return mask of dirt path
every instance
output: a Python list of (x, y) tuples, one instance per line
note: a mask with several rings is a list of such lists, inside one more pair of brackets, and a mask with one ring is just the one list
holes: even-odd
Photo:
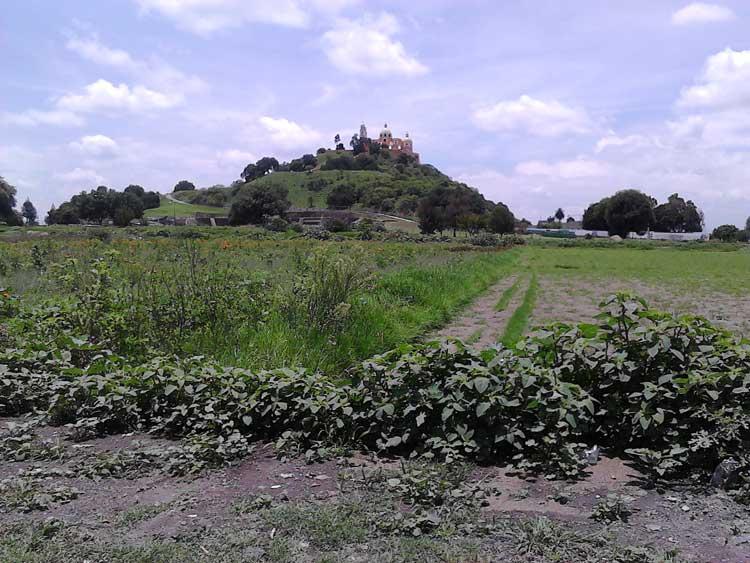
[[(529, 283), (528, 277), (522, 272), (504, 279), (480, 297), (467, 309), (459, 316), (442, 329), (430, 335), (430, 339), (451, 338), (457, 338), (480, 349), (492, 346), (502, 337), (507, 322), (522, 301)], [(506, 290), (513, 286), (517, 281), (520, 281), (512, 298), (501, 311), (497, 311), (497, 306)]]

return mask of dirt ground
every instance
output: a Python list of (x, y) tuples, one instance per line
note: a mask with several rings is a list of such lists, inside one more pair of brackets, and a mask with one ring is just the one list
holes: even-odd
[[(481, 296), (467, 309), (442, 329), (430, 335), (427, 339), (457, 338), (478, 348), (484, 348), (494, 345), (502, 336), (507, 322), (521, 302), (528, 286), (528, 277), (520, 274), (507, 277), (495, 285), (487, 292)], [(498, 311), (496, 307), (504, 292), (520, 279), (521, 282), (509, 303), (502, 311)]]
[[(524, 478), (500, 467), (474, 467), (465, 481), (491, 492), (474, 519), (510, 529), (525, 521), (534, 526), (554, 522), (553, 535), (572, 539), (548, 557), (528, 558), (514, 532), (469, 536), (419, 538), (421, 542), (435, 542), (425, 556), (412, 557), (388, 544), (371, 543), (367, 536), (358, 535), (356, 522), (337, 522), (341, 512), (363, 514), (380, 499), (361, 495), (363, 490), (352, 484), (365, 470), (384, 469), (398, 476), (403, 466), (400, 460), (379, 461), (365, 454), (351, 454), (332, 461), (309, 465), (302, 459), (278, 460), (271, 445), (258, 445), (251, 455), (235, 466), (202, 472), (198, 477), (171, 477), (158, 468), (141, 468), (138, 478), (84, 477), (75, 472), (105, 455), (172, 445), (169, 441), (138, 434), (106, 437), (75, 444), (65, 439), (66, 428), (41, 427), (35, 431), (38, 439), (49, 440), (59, 445), (61, 460), (31, 462), (0, 461), (0, 481), (37, 475), (32, 480), (40, 492), (52, 486), (74, 487), (79, 496), (27, 512), (8, 508), (9, 498), (0, 485), (0, 561), (54, 561), (70, 544), (57, 545), (54, 534), (43, 545), (37, 537), (31, 548), (18, 537), (26, 530), (48, 529), (51, 521), (75, 534), (76, 561), (205, 561), (214, 560), (269, 561), (405, 561), (416, 560), (599, 561), (605, 559), (569, 556), (594, 536), (608, 538), (602, 546), (641, 546), (664, 552), (677, 548), (682, 561), (750, 562), (750, 509), (737, 504), (724, 493), (710, 490), (650, 490), (643, 487), (638, 473), (618, 459), (600, 458), (585, 479), (575, 482), (549, 481), (543, 478)], [(597, 505), (615, 499), (631, 513), (627, 520), (606, 524), (590, 518)], [(470, 551), (443, 551), (457, 548), (467, 541), (473, 542)], [(226, 538), (246, 538), (234, 548)], [(0, 434), (13, 420), (0, 421)]]
[(576, 276), (570, 277), (546, 276), (539, 278), (539, 290), (537, 302), (530, 324), (538, 325), (556, 321), (575, 323), (590, 321), (599, 312), (598, 305), (604, 298), (616, 292), (625, 291), (644, 298), (651, 306), (661, 310), (678, 314), (694, 314), (703, 316), (717, 325), (744, 336), (750, 335), (750, 297), (720, 293), (714, 290), (704, 291), (694, 289), (682, 290), (677, 286), (660, 286), (636, 280), (616, 280), (588, 279)]

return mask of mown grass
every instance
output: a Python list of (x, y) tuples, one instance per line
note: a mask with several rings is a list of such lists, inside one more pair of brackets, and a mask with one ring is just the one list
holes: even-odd
[(144, 217), (148, 218), (168, 216), (169, 217), (192, 217), (197, 213), (201, 213), (225, 215), (228, 214), (228, 208), (220, 207), (213, 207), (202, 205), (196, 205), (188, 203), (176, 203), (167, 199), (163, 194), (160, 200), (160, 206), (157, 208), (149, 209), (144, 212)]
[(514, 347), (524, 335), (528, 326), (530, 317), (533, 312), (536, 301), (538, 290), (538, 282), (536, 273), (533, 273), (530, 280), (522, 302), (512, 315), (507, 324), (501, 342), (507, 347)]
[(613, 245), (593, 247), (583, 245), (567, 247), (557, 246), (527, 246), (524, 251), (529, 263), (540, 275), (554, 277), (575, 277), (602, 279), (614, 278), (645, 281), (680, 288), (700, 288), (735, 294), (746, 294), (750, 289), (750, 248), (728, 245), (728, 250), (718, 250), (708, 247), (705, 251), (699, 247), (686, 247), (676, 244), (665, 247), (644, 243), (639, 247), (621, 247)]
[(519, 276), (516, 280), (510, 287), (506, 288), (502, 295), (495, 306), (495, 310), (499, 312), (505, 311), (516, 293), (520, 285), (522, 278)]

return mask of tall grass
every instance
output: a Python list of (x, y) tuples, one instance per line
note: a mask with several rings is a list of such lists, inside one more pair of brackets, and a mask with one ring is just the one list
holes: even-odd
[(371, 289), (358, 291), (350, 302), (351, 306), (347, 320), (338, 331), (323, 331), (313, 323), (302, 324), (278, 311), (274, 312), (269, 320), (256, 329), (246, 331), (235, 347), (222, 351), (219, 355), (220, 359), (234, 365), (253, 367), (273, 367), (298, 365), (332, 371), (339, 370), (355, 362), (390, 349), (402, 343), (416, 339), (426, 331), (445, 323), (458, 311), (512, 270), (520, 252), (512, 250), (504, 252), (473, 254), (456, 257), (450, 263), (409, 267), (385, 273), (377, 279)]

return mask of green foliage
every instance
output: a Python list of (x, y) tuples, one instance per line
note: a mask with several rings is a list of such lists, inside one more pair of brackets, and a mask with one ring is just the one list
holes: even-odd
[(173, 192), (192, 191), (196, 189), (195, 185), (191, 182), (186, 180), (180, 180), (174, 187)]
[(682, 474), (694, 468), (708, 474), (727, 456), (739, 457), (744, 467), (750, 466), (750, 459), (744, 445), (750, 437), (750, 418), (746, 397), (750, 390), (750, 346), (735, 340), (726, 332), (710, 325), (704, 318), (686, 316), (677, 318), (648, 309), (644, 301), (617, 294), (604, 302), (599, 327), (558, 325), (540, 332), (519, 346), (528, 357), (544, 360), (560, 378), (582, 386), (589, 391), (597, 406), (597, 424), (592, 435), (618, 452), (627, 453), (657, 480)]
[(741, 231), (734, 225), (722, 225), (714, 229), (711, 234), (711, 240), (718, 240), (724, 242), (736, 242), (738, 239)]
[(702, 213), (691, 200), (686, 201), (676, 193), (670, 195), (667, 202), (654, 208), (655, 221), (653, 228), (654, 231), (663, 232), (674, 232), (678, 233), (689, 232), (702, 232), (704, 222)]
[(229, 215), (229, 220), (231, 225), (261, 224), (270, 217), (277, 216), (283, 217), (290, 206), (290, 203), (287, 198), (288, 192), (282, 185), (263, 186), (251, 184), (241, 188), (232, 204)]
[(13, 511), (24, 512), (29, 512), (49, 509), (52, 504), (64, 504), (78, 497), (79, 493), (76, 489), (62, 485), (44, 485), (41, 480), (21, 477), (0, 480), (0, 512), (9, 512)]
[(591, 518), (600, 522), (607, 524), (618, 522), (628, 522), (629, 517), (632, 515), (632, 511), (624, 499), (618, 496), (609, 496), (597, 502), (592, 511)]
[(654, 224), (654, 213), (653, 209), (655, 201), (640, 191), (631, 189), (620, 191), (610, 198), (606, 207), (605, 215), (610, 235), (618, 235), (625, 239), (630, 232), (645, 232)]
[(16, 204), (16, 195), (17, 191), (15, 187), (8, 182), (0, 175), (0, 220), (7, 221), (15, 215), (14, 208)]
[(515, 228), (515, 217), (508, 207), (502, 203), (497, 203), (490, 213), (488, 220), (488, 227), (492, 232), (501, 234), (508, 233), (513, 233)]

